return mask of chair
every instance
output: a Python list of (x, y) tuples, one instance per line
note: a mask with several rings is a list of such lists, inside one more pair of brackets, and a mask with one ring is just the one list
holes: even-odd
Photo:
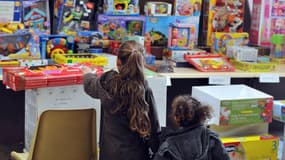
[(96, 129), (96, 113), (95, 109), (82, 109), (80, 110), (50, 110), (43, 112), (39, 119), (36, 129), (36, 131), (31, 148), (29, 153), (18, 153), (14, 151), (10, 153), (12, 160), (97, 160), (97, 152)]

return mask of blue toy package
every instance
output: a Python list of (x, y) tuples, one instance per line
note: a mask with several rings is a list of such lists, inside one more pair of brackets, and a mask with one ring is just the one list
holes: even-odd
[(13, 59), (39, 59), (40, 57), (39, 46), (38, 39), (34, 37), (34, 33), (30, 32), (26, 30), (19, 30), (13, 34), (0, 34), (0, 42), (1, 40), (0, 49), (0, 60)]
[(40, 39), (40, 46), (41, 58), (45, 58), (50, 59), (52, 54), (64, 54), (68, 53), (73, 52), (74, 46), (74, 38), (73, 36), (59, 35), (41, 35), (39, 41)]
[(0, 0), (0, 22), (21, 22), (22, 14), (21, 16), (22, 10), (22, 1), (20, 0)]
[(95, 28), (94, 22), (95, 12), (95, 7), (96, 9), (94, 2), (91, 2), (87, 0), (65, 0), (63, 5), (59, 6), (62, 7), (58, 12), (59, 16), (58, 17), (57, 25), (56, 29), (59, 34), (71, 35), (75, 36), (77, 31), (85, 31), (94, 30)]
[(49, 5), (48, 1), (44, 0), (23, 0), (23, 22), (25, 26), (26, 30), (27, 29), (37, 30), (39, 34), (50, 34), (50, 28)]
[(102, 32), (104, 37), (103, 38), (103, 39), (116, 40), (122, 40), (123, 36), (130, 35), (143, 36), (145, 32), (145, 17), (143, 16), (113, 16), (103, 15), (99, 15), (98, 18), (98, 31)]
[(196, 46), (198, 39), (199, 21), (199, 17), (197, 16), (146, 16), (146, 28), (145, 39), (147, 39), (151, 40), (151, 46), (168, 46), (169, 30), (169, 26), (172, 24), (184, 24), (191, 25), (194, 29), (195, 27), (195, 34), (194, 32), (195, 36), (191, 36), (196, 38), (195, 39), (191, 39)]
[(104, 13), (108, 15), (139, 15), (140, 11), (139, 8), (139, 0), (104, 0), (104, 6), (103, 4)]

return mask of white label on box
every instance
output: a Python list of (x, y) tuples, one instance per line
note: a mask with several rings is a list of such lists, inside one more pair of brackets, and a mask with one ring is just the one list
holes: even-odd
[(209, 82), (207, 83), (211, 84), (222, 85), (227, 85), (231, 83), (231, 77), (229, 76), (211, 76), (209, 78)]
[(260, 74), (259, 78), (259, 82), (262, 83), (280, 83), (280, 78), (279, 74), (274, 74), (274, 73), (272, 74)]

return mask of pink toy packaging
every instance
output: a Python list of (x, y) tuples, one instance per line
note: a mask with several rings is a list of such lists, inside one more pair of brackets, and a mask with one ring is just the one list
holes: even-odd
[(139, 7), (139, 0), (104, 0), (104, 2), (103, 9), (105, 14), (110, 15), (139, 15), (140, 12)]
[(145, 32), (145, 17), (143, 16), (113, 16), (103, 15), (99, 15), (98, 18), (98, 31), (103, 33), (103, 39), (116, 40), (122, 40), (123, 37), (129, 35), (143, 36)]
[(201, 15), (202, 1), (203, 0), (175, 0), (175, 9), (174, 7), (175, 15), (178, 16), (199, 16)]
[(25, 0), (21, 3), (23, 3), (23, 21), (26, 29), (32, 29), (41, 34), (50, 34), (50, 27), (49, 6), (48, 1), (44, 0)]
[(169, 26), (169, 33), (168, 44), (168, 48), (173, 49), (179, 50), (188, 49), (193, 49), (196, 42), (197, 37), (195, 35), (195, 26), (190, 24), (176, 23), (171, 23)]
[(266, 46), (270, 46), (271, 44), (271, 38), (273, 34), (285, 34), (285, 1), (283, 0), (253, 0), (253, 4), (252, 16), (250, 34), (250, 43), (252, 44)]

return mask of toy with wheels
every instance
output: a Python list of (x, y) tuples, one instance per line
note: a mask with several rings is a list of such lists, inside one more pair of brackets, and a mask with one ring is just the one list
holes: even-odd
[(63, 54), (67, 53), (68, 50), (67, 45), (66, 39), (62, 38), (54, 38), (52, 39), (47, 42), (47, 46), (45, 47), (47, 47), (46, 52), (47, 50), (47, 56), (50, 57), (54, 54)]

